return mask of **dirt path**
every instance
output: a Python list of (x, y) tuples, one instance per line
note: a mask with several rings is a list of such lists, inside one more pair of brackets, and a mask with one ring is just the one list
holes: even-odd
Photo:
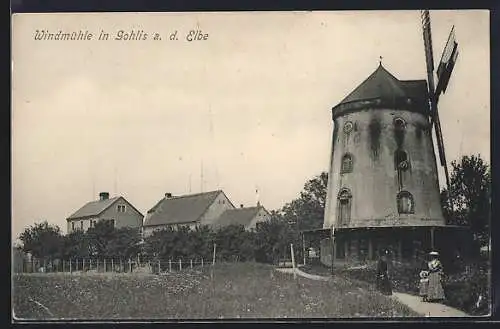
[(471, 316), (464, 312), (442, 304), (434, 303), (422, 302), (420, 297), (404, 293), (394, 292), (393, 297), (397, 299), (411, 308), (416, 312), (423, 315), (427, 317), (468, 317)]
[[(394, 292), (392, 297), (411, 308), (411, 309), (425, 317), (471, 317), (467, 313), (442, 304), (422, 302), (420, 297), (398, 292)], [(297, 275), (314, 280), (320, 280), (322, 281), (329, 280), (329, 276), (324, 276), (309, 274), (304, 272), (299, 269), (295, 269)], [(285, 273), (293, 274), (294, 270), (293, 268), (276, 268), (277, 271)]]

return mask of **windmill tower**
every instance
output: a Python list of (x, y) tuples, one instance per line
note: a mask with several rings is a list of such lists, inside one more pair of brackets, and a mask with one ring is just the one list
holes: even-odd
[[(333, 132), (327, 196), (323, 229), (331, 231), (331, 237), (321, 241), (321, 261), (325, 264), (330, 264), (336, 260), (357, 261), (375, 260), (378, 250), (389, 249), (395, 259), (415, 259), (418, 253), (440, 247), (436, 237), (436, 231), (441, 232), (448, 228), (441, 209), (437, 161), (434, 148), (432, 133), (434, 127), (439, 156), (448, 184), (448, 175), (437, 107), (437, 92), (434, 86), (434, 72), (430, 31), (430, 22), (428, 11), (423, 11), (422, 17), (428, 74), (428, 80), (400, 80), (383, 67), (381, 62), (372, 74), (337, 105), (332, 108)], [(446, 62), (444, 70), (440, 64), (442, 78), (438, 81), (439, 92), (446, 88), (450, 68)], [(452, 51), (447, 56), (455, 61), (457, 56)], [(453, 36), (453, 48), (456, 52), (456, 43)]]

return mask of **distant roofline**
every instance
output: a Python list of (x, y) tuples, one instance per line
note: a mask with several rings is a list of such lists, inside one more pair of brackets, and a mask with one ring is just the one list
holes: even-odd
[(217, 189), (219, 190), (213, 190), (205, 192), (201, 192), (190, 194), (186, 194), (177, 196), (173, 196), (168, 198), (165, 196), (162, 198), (152, 207), (146, 212), (148, 214), (152, 212), (154, 211), (152, 210), (156, 209), (162, 201), (167, 200), (178, 199), (190, 197), (194, 197), (206, 194), (218, 192), (220, 193), (221, 192), (225, 194), (222, 189)]
[[(143, 217), (145, 216), (136, 208), (124, 197), (120, 195), (106, 200), (111, 200), (115, 199), (115, 200), (111, 202), (108, 206), (104, 208), (99, 212), (95, 214), (88, 215), (82, 216), (72, 217), (73, 215), (68, 216), (66, 219), (67, 222), (74, 220), (83, 219), (85, 219), (101, 215), (101, 214), (115, 204), (118, 200), (122, 199), (136, 211), (137, 211), (140, 216)], [(104, 200), (96, 200), (94, 201), (90, 201), (86, 203), (75, 212), (72, 214), (74, 214), (87, 205), (94, 202), (106, 201)]]
[(186, 194), (177, 196), (173, 196), (169, 198), (164, 197), (163, 199), (168, 199), (168, 200), (172, 199), (176, 199), (188, 197), (192, 197), (201, 195), (206, 194), (218, 192), (223, 192), (223, 190), (219, 189), (218, 190), (214, 190), (203, 192), (194, 193), (190, 194)]
[(151, 224), (148, 222), (152, 217), (147, 218), (145, 217), (143, 221), (143, 226), (146, 227), (182, 224), (186, 224), (200, 222), (201, 224), (201, 219), (206, 213), (209, 207), (213, 205), (216, 197), (221, 193), (225, 196), (233, 208), (235, 208), (231, 201), (227, 196), (221, 188), (217, 190), (213, 190), (209, 191), (183, 195), (177, 196), (167, 197), (165, 196), (158, 201), (152, 208), (147, 211), (147, 215), (151, 216), (155, 216), (156, 211), (160, 206), (163, 202), (167, 202), (170, 200), (176, 200), (186, 198), (191, 198), (209, 194), (215, 194), (215, 198), (209, 203), (207, 205), (196, 219), (190, 221), (172, 222), (157, 224)]

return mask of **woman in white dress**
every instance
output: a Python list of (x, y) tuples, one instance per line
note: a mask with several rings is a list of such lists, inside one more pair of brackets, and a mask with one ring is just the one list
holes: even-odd
[(426, 300), (431, 302), (434, 301), (440, 301), (445, 299), (444, 291), (443, 287), (442, 282), (444, 275), (443, 269), (442, 265), (440, 261), (438, 252), (434, 251), (429, 254), (431, 258), (428, 264), (428, 281), (426, 295)]

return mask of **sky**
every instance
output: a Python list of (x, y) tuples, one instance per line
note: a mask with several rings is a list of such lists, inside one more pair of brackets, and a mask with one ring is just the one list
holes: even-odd
[[(123, 196), (144, 214), (167, 192), (177, 195), (222, 189), (234, 204), (254, 205), (258, 199), (268, 210), (277, 209), (298, 196), (305, 182), (328, 168), (332, 130), (331, 109), (376, 69), (381, 55), (383, 66), (400, 80), (426, 79), (425, 57), (419, 11), (312, 12), (161, 13), (14, 14), (12, 29), (12, 174), (12, 237), (16, 238), (27, 226), (45, 220), (66, 230), (66, 218), (87, 202), (98, 199), (99, 191)], [(431, 11), (432, 34), (436, 67), (453, 24), (460, 53), (446, 93), (438, 102), (448, 163), (464, 155), (479, 154), (490, 163), (490, 94), (489, 11), (455, 11)], [(110, 40), (68, 41), (33, 40), (36, 29), (53, 33), (87, 31), (97, 36), (102, 30), (110, 34)], [(148, 40), (112, 40), (119, 30), (148, 32)], [(207, 40), (189, 42), (184, 38), (191, 29), (209, 35)], [(176, 30), (179, 40), (169, 41), (169, 35)], [(161, 40), (152, 40), (153, 33), (159, 33)], [(440, 169), (441, 185), (444, 180)]]

